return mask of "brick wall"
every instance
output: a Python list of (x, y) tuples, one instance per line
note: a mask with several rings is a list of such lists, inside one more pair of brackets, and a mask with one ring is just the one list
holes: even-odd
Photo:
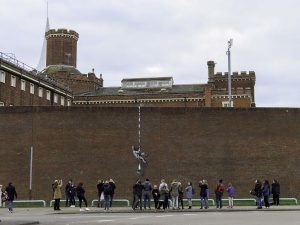
[[(8, 62), (0, 60), (0, 73), (6, 78), (0, 81), (0, 102), (7, 106), (24, 106), (37, 105), (41, 106), (60, 105), (67, 105), (69, 100), (71, 105), (72, 98), (72, 94), (70, 90), (62, 89), (60, 84), (53, 81), (49, 81), (44, 77), (34, 74), (24, 70), (20, 67)], [(54, 102), (54, 96), (58, 97), (57, 98), (57, 102)], [(49, 94), (50, 98), (47, 97), (47, 93)]]
[[(175, 178), (181, 180), (184, 185), (190, 180), (195, 186), (200, 179), (207, 178), (212, 193), (214, 185), (219, 178), (223, 178), (225, 183), (232, 182), (236, 189), (238, 197), (251, 197), (248, 193), (256, 178), (271, 180), (276, 177), (280, 182), (282, 189), (282, 197), (299, 197), (300, 175), (299, 157), (300, 153), (300, 109), (266, 108), (237, 109), (233, 108), (142, 108), (142, 121), (141, 125), (142, 143), (143, 148), (149, 155), (149, 164), (142, 179), (148, 177), (152, 182), (157, 184), (161, 178), (165, 178), (169, 183)], [(68, 178), (73, 178), (77, 184), (81, 180), (86, 186), (86, 195), (89, 201), (96, 197), (96, 183), (98, 178), (113, 178), (116, 182), (117, 188), (116, 192), (117, 198), (123, 197), (131, 198), (132, 185), (137, 177), (136, 170), (137, 165), (131, 151), (131, 145), (137, 143), (137, 108), (79, 107), (60, 108), (56, 107), (1, 107), (0, 112), (0, 156), (2, 160), (0, 167), (1, 174), (0, 183), (5, 185), (10, 181), (14, 182), (21, 199), (27, 198), (29, 181), (29, 151), (32, 143), (34, 147), (33, 176), (33, 199), (51, 199), (51, 184), (55, 178), (60, 177), (66, 182)]]
[[(11, 78), (12, 74), (7, 72), (5, 74), (6, 76), (5, 83), (0, 83), (0, 101), (4, 102), (5, 106), (14, 105), (12, 106), (33, 105), (51, 105), (51, 101), (46, 99), (46, 89), (42, 88), (43, 92), (43, 96), (39, 98), (39, 88), (36, 84), (29, 82), (29, 81), (14, 75), (16, 80), (16, 85), (15, 87), (11, 86)], [(21, 90), (21, 80), (24, 80), (25, 84), (25, 90)], [(34, 92), (32, 95), (30, 92), (30, 85), (33, 84), (34, 86)]]

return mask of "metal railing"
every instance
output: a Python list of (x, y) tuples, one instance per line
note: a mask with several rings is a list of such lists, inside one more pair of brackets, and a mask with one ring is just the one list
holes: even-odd
[(297, 198), (291, 198), (287, 197), (289, 198), (280, 198), (280, 200), (294, 201), (296, 205), (298, 205), (298, 201)]
[(14, 65), (15, 66), (19, 68), (36, 77), (38, 78), (36, 79), (40, 79), (52, 84), (58, 87), (68, 91), (71, 92), (71, 90), (69, 87), (46, 75), (41, 75), (41, 72), (30, 66), (18, 60), (14, 57), (8, 55), (2, 52), (0, 52), (0, 59)]
[[(16, 200), (13, 202), (18, 203), (42, 203), (44, 208), (45, 206), (46, 208), (46, 201), (44, 200)], [(234, 198), (233, 200), (234, 202), (245, 201), (256, 203), (256, 199), (252, 198)], [(113, 202), (123, 202), (129, 207), (130, 205), (130, 201), (127, 199), (113, 199)], [(296, 198), (291, 198), (287, 197), (289, 198), (280, 198), (280, 200), (287, 201), (292, 201), (296, 204), (294, 205), (298, 205), (298, 199)], [(91, 201), (91, 206), (94, 207), (95, 203), (99, 202), (98, 201), (98, 199), (95, 199)], [(215, 200), (213, 199), (208, 199), (209, 203), (210, 203), (214, 206), (215, 204)], [(191, 199), (193, 204), (193, 202), (199, 202), (200, 204), (200, 199)], [(49, 208), (53, 206), (54, 200), (51, 200), (49, 204)], [(228, 202), (228, 199), (225, 198), (221, 200), (224, 202)], [(172, 205), (172, 203), (171, 199), (168, 199), (170, 205)], [(60, 200), (60, 202), (66, 202), (66, 200)], [(155, 202), (153, 201), (155, 200), (151, 199), (151, 203)], [(188, 200), (186, 199), (182, 199), (186, 202)], [(270, 200), (272, 200), (271, 198)]]
[[(214, 199), (210, 199), (209, 197), (208, 202), (208, 203), (212, 202), (211, 203), (214, 207), (215, 203), (215, 200)], [(201, 202), (201, 200), (199, 199), (192, 199), (192, 204), (194, 202), (198, 202), (198, 200), (200, 204)], [(186, 200), (188, 199), (183, 199)]]
[[(233, 198), (233, 202), (239, 202), (240, 201), (241, 202), (246, 201), (250, 202), (254, 202), (254, 205), (256, 203), (256, 199), (252, 198)], [(221, 202), (227, 202), (228, 204), (229, 200), (225, 198), (221, 200), (223, 201)]]
[(46, 201), (44, 200), (14, 200), (14, 203), (42, 203), (44, 208), (45, 206), (46, 208)]
[[(113, 199), (112, 203), (113, 202), (125, 202), (129, 208), (130, 204), (130, 201), (126, 199)], [(98, 199), (94, 199), (93, 201), (92, 199), (91, 206), (94, 207), (94, 203), (97, 202), (98, 204)]]
[[(49, 204), (49, 207), (52, 207), (54, 202), (55, 202), (55, 200), (51, 200)], [(66, 202), (66, 200), (62, 200), (61, 198), (60, 202)]]

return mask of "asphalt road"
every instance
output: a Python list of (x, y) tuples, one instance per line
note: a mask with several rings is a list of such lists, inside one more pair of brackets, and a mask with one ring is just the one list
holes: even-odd
[(26, 225), (41, 224), (48, 225), (52, 224), (61, 225), (82, 225), (86, 224), (97, 225), (101, 224), (116, 225), (164, 225), (168, 224), (177, 225), (197, 225), (201, 224), (206, 225), (300, 225), (300, 211), (241, 211), (214, 211), (188, 212), (142, 213), (114, 213), (86, 212), (80, 213), (76, 212), (67, 212), (56, 214), (50, 209), (17, 209), (14, 213), (10, 214), (5, 209), (1, 209), (0, 214), (1, 220), (0, 225), (4, 224), (11, 225)]

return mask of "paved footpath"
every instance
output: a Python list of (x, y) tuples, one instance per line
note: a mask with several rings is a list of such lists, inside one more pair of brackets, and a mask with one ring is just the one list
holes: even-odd
[(167, 224), (178, 225), (197, 225), (201, 224), (206, 225), (277, 225), (300, 225), (300, 206), (284, 206), (272, 207), (268, 209), (258, 210), (254, 207), (236, 207), (232, 209), (225, 208), (220, 210), (212, 207), (207, 210), (194, 209), (157, 211), (151, 210), (138, 210), (134, 211), (128, 207), (114, 208), (107, 212), (99, 208), (93, 208), (89, 211), (79, 212), (79, 208), (64, 208), (60, 211), (56, 212), (51, 208), (16, 208), (14, 212), (10, 214), (6, 209), (0, 208), (0, 225), (4, 224), (11, 225), (30, 225), (39, 224), (50, 225), (54, 224), (61, 225), (103, 224), (114, 225), (163, 225)]

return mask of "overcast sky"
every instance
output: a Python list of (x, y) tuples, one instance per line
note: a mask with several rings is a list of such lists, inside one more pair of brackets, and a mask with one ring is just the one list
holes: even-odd
[[(79, 34), (77, 67), (83, 73), (89, 73), (94, 67), (96, 75), (103, 74), (104, 86), (120, 86), (122, 78), (161, 76), (173, 76), (175, 84), (207, 83), (207, 60), (216, 60), (216, 72), (227, 72), (227, 42), (230, 38), (234, 39), (232, 50), (232, 71), (256, 71), (255, 95), (257, 107), (300, 107), (300, 25), (300, 1), (292, 0), (176, 0), (49, 0), (49, 12), (50, 28), (66, 28), (76, 30)], [(33, 67), (37, 66), (41, 52), (46, 21), (46, 0), (0, 0), (0, 19), (1, 23), (0, 40), (0, 51), (6, 53), (13, 53), (17, 59)]]

